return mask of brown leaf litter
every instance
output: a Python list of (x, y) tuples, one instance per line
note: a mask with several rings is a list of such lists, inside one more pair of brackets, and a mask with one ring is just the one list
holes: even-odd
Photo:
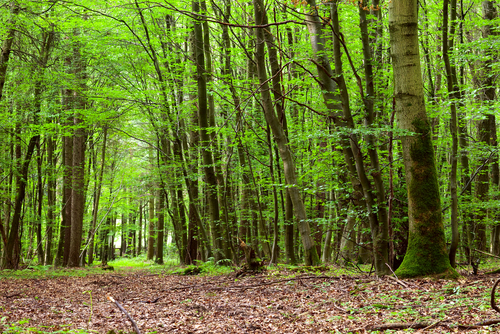
[(179, 276), (132, 272), (127, 274), (109, 273), (84, 277), (70, 277), (47, 279), (0, 279), (0, 331), (5, 332), (10, 324), (29, 318), (23, 326), (50, 332), (61, 330), (78, 329), (102, 333), (113, 330), (117, 333), (134, 333), (132, 324), (121, 310), (105, 296), (110, 295), (128, 312), (142, 333), (368, 333), (388, 330), (401, 331), (413, 324), (418, 333), (447, 333), (454, 332), (483, 333), (496, 332), (496, 326), (466, 327), (498, 317), (489, 305), (489, 293), (497, 277), (492, 275), (466, 276), (457, 281), (418, 279), (400, 281), (386, 277), (381, 279), (371, 276), (337, 276), (306, 274), (294, 276), (286, 272), (275, 272), (239, 279), (229, 276)]

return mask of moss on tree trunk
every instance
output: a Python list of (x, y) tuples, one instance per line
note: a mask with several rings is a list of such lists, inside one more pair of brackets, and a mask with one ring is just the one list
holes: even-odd
[(445, 235), (442, 220), (438, 182), (436, 172), (430, 125), (426, 120), (417, 120), (412, 123), (417, 134), (405, 139), (403, 145), (409, 145), (409, 150), (411, 161), (411, 177), (408, 187), (408, 195), (411, 221), (408, 247), (403, 262), (396, 272), (399, 277), (410, 277), (439, 274), (449, 278), (453, 278), (458, 276), (455, 270), (451, 267), (447, 253)]

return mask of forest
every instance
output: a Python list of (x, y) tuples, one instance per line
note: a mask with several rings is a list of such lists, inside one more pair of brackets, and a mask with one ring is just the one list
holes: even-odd
[(499, 39), (497, 2), (468, 0), (318, 1), (143, 0), (69, 1), (2, 0), (1, 4), (0, 111), (0, 244), (2, 269), (19, 269), (32, 264), (80, 267), (117, 258), (143, 255), (161, 265), (169, 257), (186, 266), (210, 261), (218, 265), (241, 264), (247, 246), (262, 263), (368, 265), (380, 276), (395, 273), (401, 278), (435, 274), (455, 278), (457, 263), (468, 263), (476, 272), (487, 257), (500, 255), (499, 192), (499, 167), (496, 124)]

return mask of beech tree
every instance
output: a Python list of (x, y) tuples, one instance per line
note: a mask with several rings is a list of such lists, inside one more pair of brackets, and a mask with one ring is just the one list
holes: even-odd
[[(418, 11), (424, 23), (417, 34), (417, 8), (414, 1), (392, 2), (389, 13), (380, 1), (346, 2), (303, 1), (238, 3), (226, 0), (200, 1), (175, 0), (166, 2), (119, 0), (110, 4), (101, 0), (52, 2), (22, 0), (5, 2), (0, 14), (6, 23), (1, 31), (0, 86), (0, 211), (2, 266), (16, 268), (22, 261), (71, 266), (112, 260), (118, 243), (122, 254), (132, 254), (167, 263), (167, 255), (186, 265), (206, 261), (222, 264), (241, 259), (240, 239), (253, 248), (259, 258), (265, 261), (315, 264), (325, 262), (373, 264), (377, 275), (389, 274), (405, 256), (397, 275), (455, 274), (450, 266), (463, 259), (478, 264), (474, 249), (500, 251), (500, 229), (491, 208), (497, 206), (499, 182), (496, 121), (498, 68), (496, 61), (498, 35), (492, 22), (498, 17), (492, 2), (463, 4), (453, 0), (439, 2), (436, 6), (421, 1)], [(439, 39), (431, 38), (443, 26)]]
[(399, 127), (407, 132), (402, 138), (402, 153), (404, 161), (408, 196), (409, 229), (409, 240), (408, 249), (401, 265), (395, 273), (400, 277), (410, 277), (437, 274), (453, 277), (458, 275), (450, 264), (446, 248), (446, 242), (442, 217), (439, 191), (432, 140), (431, 128), (427, 117), (421, 75), (418, 35), (417, 1), (413, 0), (394, 1), (389, 6), (390, 20), (391, 56), (393, 60), (396, 116)]

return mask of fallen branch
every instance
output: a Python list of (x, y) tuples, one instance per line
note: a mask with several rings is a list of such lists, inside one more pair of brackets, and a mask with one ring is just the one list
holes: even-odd
[(403, 282), (396, 277), (391, 276), (387, 276), (389, 280), (390, 279), (392, 280), (396, 283), (400, 285), (406, 289), (410, 288), (408, 286), (408, 285)]
[(424, 328), (435, 325), (435, 323), (427, 322), (414, 322), (412, 323), (395, 323), (376, 325), (368, 326), (367, 329), (373, 331), (391, 330), (410, 329), (410, 328), (415, 329), (419, 329)]
[(420, 329), (416, 332), (416, 334), (418, 333), (422, 333), (427, 330), (432, 328), (433, 327), (434, 327), (443, 321), (439, 320), (424, 328)]
[(500, 313), (500, 310), (496, 304), (495, 299), (495, 292), (496, 288), (500, 281), (500, 279), (497, 279), (492, 289), (491, 294), (490, 304), (493, 310), (498, 311), (496, 312)]
[(108, 300), (109, 300), (115, 303), (120, 310), (126, 315), (132, 324), (136, 333), (138, 334), (142, 334), (141, 333), (136, 323), (135, 322), (126, 310), (112, 297), (108, 294), (107, 296)]
[(480, 253), (481, 253), (490, 257), (492, 257), (500, 259), (500, 256), (495, 255), (487, 252), (476, 249), (472, 250)]
[(491, 320), (486, 320), (475, 324), (474, 326), (488, 326), (500, 323), (500, 319), (489, 319)]

